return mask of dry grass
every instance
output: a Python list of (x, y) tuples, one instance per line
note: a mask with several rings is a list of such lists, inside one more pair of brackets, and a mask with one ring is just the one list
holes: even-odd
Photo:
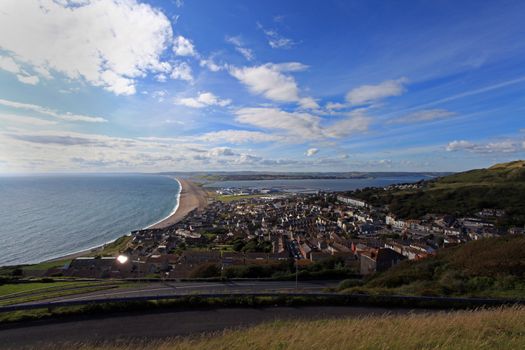
[(93, 347), (89, 345), (75, 344), (75, 348), (84, 350), (93, 349), (119, 350), (128, 349), (160, 349), (164, 350), (185, 349), (226, 349), (231, 350), (258, 349), (262, 350), (271, 349), (404, 349), (525, 349), (525, 307), (511, 307), (489, 310), (469, 311), (429, 314), (415, 314), (400, 316), (386, 315), (381, 317), (375, 316), (334, 320), (304, 321), (282, 321), (265, 324), (243, 330), (232, 330), (196, 338), (187, 338), (157, 341), (145, 341), (144, 344), (134, 343)]

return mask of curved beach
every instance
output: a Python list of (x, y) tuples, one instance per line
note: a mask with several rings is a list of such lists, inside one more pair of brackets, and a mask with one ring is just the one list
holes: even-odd
[[(148, 227), (149, 228), (163, 228), (168, 227), (180, 221), (190, 212), (195, 209), (202, 209), (207, 205), (208, 199), (208, 195), (204, 189), (193, 182), (189, 180), (185, 179), (176, 178), (181, 187), (178, 206), (173, 214), (157, 223)], [(67, 259), (71, 259), (102, 251), (105, 245), (105, 244), (95, 247), (56, 258), (47, 261), (57, 261)]]
[(207, 205), (208, 197), (206, 191), (192, 181), (184, 179), (177, 178), (181, 187), (181, 191), (177, 210), (171, 215), (163, 220), (149, 227), (150, 228), (164, 228), (173, 225), (181, 220), (190, 212), (195, 209), (202, 209)]

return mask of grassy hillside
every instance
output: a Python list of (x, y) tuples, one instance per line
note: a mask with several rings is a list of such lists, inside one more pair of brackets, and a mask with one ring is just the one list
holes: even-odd
[[(75, 348), (83, 350), (92, 349), (194, 349), (226, 349), (230, 350), (243, 349), (332, 349), (405, 349), (525, 349), (525, 309), (515, 307), (504, 309), (427, 314), (392, 315), (312, 321), (278, 321), (246, 329), (225, 331), (221, 333), (198, 337), (167, 340), (134, 340), (131, 344), (103, 345), (75, 344)], [(49, 349), (57, 347), (55, 343)], [(47, 349), (44, 345), (39, 349)]]
[(460, 215), (472, 215), (484, 208), (503, 209), (508, 214), (495, 222), (500, 226), (525, 225), (525, 165), (525, 161), (520, 160), (508, 163), (498, 164), (486, 169), (478, 169), (451, 175), (425, 182), (422, 188), (411, 190), (399, 190), (385, 191), (381, 189), (366, 189), (352, 193), (352, 195), (370, 202), (375, 205), (389, 205), (390, 211), (399, 216), (405, 218), (417, 219), (429, 213)]
[(349, 288), (345, 292), (360, 292), (374, 293), (424, 295), (472, 296), (487, 297), (508, 297), (525, 298), (525, 236), (505, 236), (497, 238), (489, 238), (470, 242), (464, 245), (440, 250), (436, 256), (419, 261), (405, 261), (389, 270), (373, 276), (361, 287)]

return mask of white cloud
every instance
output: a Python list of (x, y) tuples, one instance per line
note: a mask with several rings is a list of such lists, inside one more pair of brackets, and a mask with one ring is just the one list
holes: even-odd
[(256, 24), (258, 25), (259, 29), (261, 29), (266, 36), (269, 45), (273, 48), (281, 48), (288, 49), (295, 45), (296, 44), (292, 39), (284, 37), (275, 30), (273, 29), (265, 29), (260, 23)]
[(163, 102), (168, 94), (169, 93), (165, 90), (156, 90), (158, 91), (153, 91), (152, 96), (154, 98), (159, 102)]
[(188, 63), (184, 62), (178, 62), (173, 65), (173, 69), (170, 75), (171, 78), (177, 80), (193, 81), (193, 77), (191, 68)]
[(320, 151), (316, 148), (311, 148), (307, 150), (305, 154), (308, 157), (310, 157), (315, 155)]
[(259, 107), (255, 108), (243, 108), (236, 111), (236, 121), (265, 129), (284, 130), (287, 134), (300, 140), (307, 139), (338, 138), (348, 136), (355, 133), (367, 131), (371, 119), (367, 117), (362, 113), (353, 113), (342, 119), (327, 125), (322, 125), (322, 119), (314, 114), (303, 112), (289, 112), (274, 108), (268, 108)]
[(45, 126), (54, 125), (58, 122), (49, 120), (32, 117), (13, 114), (0, 113), (0, 120), (7, 123), (22, 124), (36, 126)]
[(412, 113), (403, 117), (393, 119), (388, 122), (391, 123), (411, 123), (424, 122), (442, 119), (448, 118), (457, 114), (448, 110), (440, 109), (432, 109), (430, 110), (424, 110)]
[(231, 99), (221, 99), (216, 96), (210, 92), (202, 92), (197, 97), (193, 98), (177, 98), (175, 101), (176, 104), (194, 108), (201, 108), (209, 106), (218, 106), (225, 107), (231, 103)]
[(332, 102), (327, 102), (325, 106), (326, 109), (331, 111), (333, 110), (337, 110), (345, 108), (346, 106), (345, 104)]
[(290, 134), (295, 136), (304, 137), (309, 139), (321, 137), (322, 131), (320, 124), (321, 119), (317, 116), (308, 113), (292, 112), (288, 112), (275, 108), (243, 108), (236, 111), (236, 120), (241, 123), (252, 125), (260, 128), (285, 130)]
[(157, 80), (159, 82), (165, 82), (167, 81), (167, 77), (166, 75), (161, 73), (162, 74), (159, 74), (155, 76), (155, 80)]
[(346, 100), (353, 105), (358, 105), (370, 103), (387, 97), (394, 96), (398, 96), (402, 94), (406, 91), (404, 84), (408, 81), (404, 77), (396, 80), (388, 80), (376, 85), (365, 85), (355, 88), (348, 92), (346, 96)]
[(221, 131), (209, 132), (197, 138), (206, 142), (224, 142), (233, 144), (252, 143), (258, 143), (280, 141), (286, 140), (282, 136), (265, 133), (257, 131), (237, 130), (219, 130)]
[(61, 120), (70, 121), (94, 122), (98, 123), (103, 122), (107, 122), (105, 118), (82, 115), (80, 115), (67, 112), (68, 113), (60, 113), (52, 109), (51, 109), (37, 105), (23, 103), (2, 99), (0, 99), (0, 105), (11, 108), (27, 110), (54, 117)]
[(514, 153), (519, 151), (523, 149), (525, 145), (521, 141), (509, 139), (500, 141), (484, 143), (474, 143), (464, 140), (456, 140), (451, 142), (446, 146), (446, 150), (450, 152), (461, 151), (466, 151), (476, 153)]
[(39, 80), (38, 76), (35, 76), (18, 74), (17, 77), (17, 79), (21, 82), (25, 84), (34, 85), (38, 84)]
[(0, 56), (0, 69), (7, 71), (11, 73), (18, 73), (20, 72), (20, 68), (16, 62), (10, 57), (6, 56)]
[(208, 156), (213, 157), (228, 156), (232, 156), (236, 155), (232, 149), (227, 147), (215, 147), (217, 148), (213, 148), (207, 152)]
[(179, 35), (174, 39), (173, 48), (174, 53), (179, 56), (196, 56), (197, 54), (193, 44), (190, 40), (184, 37)]
[(301, 98), (299, 101), (300, 106), (305, 109), (318, 109), (319, 107), (319, 105), (313, 98), (309, 97), (304, 97), (306, 98)]
[(279, 66), (271, 64), (266, 64), (259, 66), (238, 68), (234, 67), (229, 70), (231, 74), (245, 85), (247, 86), (252, 93), (262, 95), (271, 100), (279, 102), (295, 102), (299, 100), (299, 94), (298, 87), (294, 78), (281, 73)]
[(237, 51), (243, 55), (246, 60), (250, 61), (254, 59), (255, 57), (252, 50), (248, 48), (245, 47), (240, 37), (238, 36), (233, 36), (235, 37), (226, 36), (226, 41), (234, 46), (236, 50)]
[(201, 67), (205, 67), (211, 71), (213, 72), (217, 72), (225, 68), (223, 67), (225, 66), (218, 65), (218, 64), (214, 62), (213, 58), (209, 57), (211, 58), (205, 59), (201, 59), (199, 63)]
[[(42, 76), (49, 78), (53, 71), (63, 74), (70, 79), (82, 79), (95, 86), (100, 86), (118, 95), (135, 93), (135, 79), (142, 77), (148, 73), (166, 70), (166, 64), (160, 61), (160, 56), (172, 38), (171, 24), (164, 14), (147, 4), (139, 3), (135, 0), (96, 0), (79, 2), (74, 4), (47, 0), (5, 0), (1, 2), (0, 39), (0, 48), (18, 61), (31, 67)], [(25, 82), (34, 83), (36, 78), (26, 78)]]
[(351, 113), (345, 118), (338, 121), (327, 127), (324, 133), (327, 137), (337, 138), (344, 137), (352, 135), (356, 133), (363, 132), (367, 131), (370, 123), (371, 119), (359, 111)]

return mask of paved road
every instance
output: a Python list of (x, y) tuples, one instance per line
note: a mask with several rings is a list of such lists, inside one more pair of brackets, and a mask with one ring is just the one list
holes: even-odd
[[(151, 283), (147, 285), (138, 284), (137, 287), (124, 288), (104, 290), (78, 295), (67, 296), (50, 299), (45, 301), (61, 301), (88, 300), (104, 298), (114, 298), (165, 295), (183, 295), (188, 294), (192, 295), (201, 293), (236, 293), (283, 292), (310, 292), (317, 293), (321, 292), (326, 288), (337, 286), (338, 281), (309, 281), (299, 282), (298, 289), (295, 289), (295, 281), (232, 281), (228, 282), (181, 282)], [(41, 300), (27, 304), (41, 303)]]
[[(320, 319), (346, 317), (354, 317), (366, 315), (381, 315), (387, 313), (425, 312), (421, 310), (372, 308), (366, 307), (333, 307), (313, 306), (296, 308), (286, 307), (264, 308), (255, 309), (251, 308), (242, 308), (182, 311), (173, 311), (160, 313), (134, 314), (114, 314), (107, 317), (88, 318), (68, 321), (44, 321), (34, 322), (26, 326), (0, 326), (0, 349), (18, 349), (26, 347), (42, 349), (46, 343), (52, 343), (54, 348), (60, 348), (58, 343), (85, 342), (93, 343), (108, 342), (122, 342), (137, 341), (146, 342), (155, 339), (161, 339), (179, 336), (186, 336), (219, 331), (226, 329), (253, 325), (276, 320), (291, 319)], [(62, 346), (62, 348), (74, 348), (72, 344)]]

